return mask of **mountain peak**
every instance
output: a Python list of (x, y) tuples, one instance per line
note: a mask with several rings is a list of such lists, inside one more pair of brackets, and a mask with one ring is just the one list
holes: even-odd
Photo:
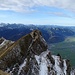
[(35, 30), (33, 31), (25, 36), (24, 36), (8, 48), (6, 49), (4, 53), (3, 52), (1, 57), (0, 55), (0, 69), (9, 73), (12, 75), (75, 75), (75, 74), (74, 70), (72, 74), (70, 63), (69, 65), (69, 61), (65, 61), (67, 60), (61, 58), (61, 56), (57, 55), (59, 56), (52, 55), (50, 51), (47, 49), (47, 45), (43, 37), (42, 36), (41, 32), (39, 30)]
[[(22, 61), (20, 60), (24, 60), (24, 58), (28, 57), (30, 54), (30, 56), (35, 55), (39, 55), (43, 52), (47, 50), (47, 45), (41, 34), (42, 33), (38, 30), (35, 30), (33, 31), (29, 34), (26, 35), (21, 38), (16, 42), (8, 48), (5, 50), (3, 51), (6, 51), (2, 53), (0, 57), (1, 60), (0, 61), (3, 63), (0, 63), (0, 69), (4, 69), (9, 66), (10, 68), (12, 62), (13, 65), (14, 63), (18, 63), (19, 61), (19, 65)], [(1, 65), (4, 64), (4, 66)]]
[(34, 30), (34, 31), (30, 33), (30, 34), (32, 38), (32, 42), (31, 43), (32, 47), (31, 45), (33, 52), (34, 50), (35, 54), (40, 54), (42, 52), (47, 50), (47, 45), (43, 37), (42, 36), (41, 32), (38, 30)]
[(38, 30), (34, 30), (34, 31), (30, 33), (33, 39), (37, 40), (41, 35), (41, 32)]
[[(43, 37), (42, 37), (41, 32), (39, 30), (35, 30), (30, 33), (30, 34), (28, 34), (19, 40), (18, 44), (19, 43), (19, 45), (23, 52), (23, 55), (26, 55), (28, 53), (30, 54), (30, 53), (33, 53), (37, 55), (41, 54), (42, 52), (47, 50), (47, 45)], [(25, 52), (26, 54), (24, 54)], [(29, 53), (30, 52), (30, 53)]]

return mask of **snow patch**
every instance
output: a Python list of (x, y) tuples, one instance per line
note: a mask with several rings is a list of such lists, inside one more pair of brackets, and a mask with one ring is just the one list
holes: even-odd
[(22, 69), (26, 64), (26, 60), (28, 59), (25, 59), (24, 61), (19, 67), (18, 75), (19, 75)]
[(51, 56), (54, 58), (55, 62), (54, 69), (57, 73), (57, 75), (64, 75), (64, 74), (61, 68), (60, 67), (60, 61), (59, 56), (53, 56), (55, 55)]
[(48, 57), (46, 57), (49, 52), (50, 51), (46, 51), (42, 52), (39, 56), (35, 55), (35, 57), (39, 65), (40, 70), (39, 71), (39, 75), (48, 75), (48, 70), (47, 66), (49, 65), (47, 58)]
[(67, 69), (66, 60), (64, 58), (63, 62), (64, 60), (64, 74), (67, 75), (66, 71)]
[(45, 59), (43, 58), (42, 57), (42, 61), (40, 65), (40, 70), (39, 75), (48, 75), (47, 63)]
[(40, 63), (40, 56), (35, 55), (36, 60), (38, 63), (39, 65)]
[(9, 41), (5, 39), (0, 45), (0, 48), (4, 46), (5, 45), (7, 45), (5, 44)]
[[(42, 52), (39, 56), (35, 55), (35, 57), (38, 63), (39, 67), (39, 75), (48, 75), (49, 71), (48, 73), (48, 69), (49, 65), (50, 67), (54, 66), (50, 63), (52, 62), (47, 58), (47, 55), (50, 51), (47, 50), (47, 51)], [(49, 72), (51, 73), (49, 74), (53, 74), (54, 70), (53, 70)], [(60, 74), (61, 74), (61, 73), (60, 72)]]
[(75, 69), (71, 71), (70, 74), (71, 75), (75, 75)]
[(47, 64), (47, 60), (45, 56), (44, 57), (44, 52), (42, 57), (41, 57), (40, 70), (39, 75), (48, 75), (48, 71)]

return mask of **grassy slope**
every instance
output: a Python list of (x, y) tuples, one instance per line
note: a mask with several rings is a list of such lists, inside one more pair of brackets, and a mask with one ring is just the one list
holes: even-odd
[(70, 60), (72, 66), (75, 67), (75, 35), (74, 37), (70, 37), (66, 38), (66, 40), (62, 42), (58, 43), (52, 44), (52, 46), (50, 50), (52, 51), (52, 53), (57, 55), (58, 53), (64, 58), (66, 58)]
[(0, 75), (11, 75), (7, 73), (2, 71), (1, 69), (0, 71)]
[(5, 58), (5, 55), (9, 53), (16, 45), (18, 45), (21, 40), (22, 39), (23, 39), (29, 35), (30, 34), (28, 34), (24, 36), (15, 42), (5, 49), (3, 51), (3, 48), (0, 52), (0, 58), (1, 60), (4, 56)]

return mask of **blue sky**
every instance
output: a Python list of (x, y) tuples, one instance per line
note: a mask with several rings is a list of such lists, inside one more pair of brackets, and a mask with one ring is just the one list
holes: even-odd
[(44, 24), (53, 25), (75, 25), (75, 0), (0, 0), (0, 23), (15, 23), (30, 24), (35, 24), (40, 25), (38, 24), (43, 25), (43, 24), (46, 25)]

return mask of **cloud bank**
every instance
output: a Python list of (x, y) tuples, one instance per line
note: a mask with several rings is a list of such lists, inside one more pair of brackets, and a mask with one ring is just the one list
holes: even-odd
[(59, 8), (66, 9), (71, 11), (75, 13), (75, 0), (0, 0), (0, 10), (10, 10), (18, 12), (32, 12), (36, 10), (32, 8), (37, 7), (39, 6), (41, 7), (45, 6)]

